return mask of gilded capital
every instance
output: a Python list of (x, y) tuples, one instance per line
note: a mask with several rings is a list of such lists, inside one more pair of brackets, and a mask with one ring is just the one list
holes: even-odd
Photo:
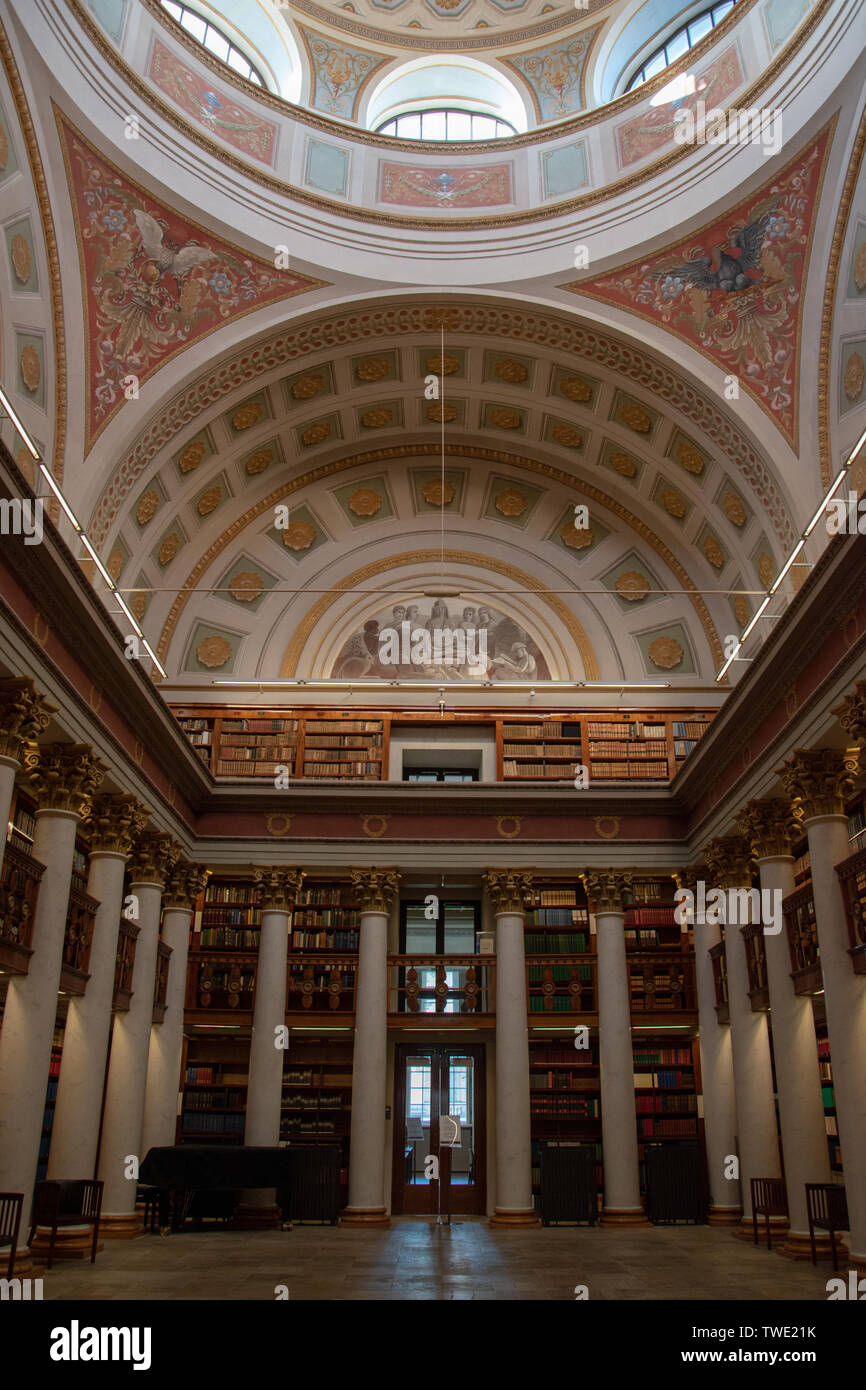
[(38, 747), (31, 744), (25, 752), (23, 759), (28, 784), (37, 800), (39, 809), (67, 811), (83, 817), (88, 810), (93, 795), (101, 784), (106, 769), (89, 745), (56, 743)]
[(725, 889), (735, 887), (746, 887), (751, 885), (752, 875), (752, 852), (750, 844), (745, 835), (729, 835), (715, 838), (705, 846), (703, 851), (706, 868), (706, 881), (714, 887)]
[(582, 876), (585, 883), (594, 914), (616, 913), (620, 914), (624, 912), (624, 896), (631, 894), (633, 882), (633, 872), (610, 868), (587, 868)]
[(851, 738), (861, 743), (866, 742), (866, 681), (857, 681), (854, 692), (845, 697), (841, 704), (833, 708), (832, 712), (837, 718), (846, 734)]
[(686, 889), (694, 893), (697, 889), (697, 882), (706, 881), (707, 871), (705, 865), (701, 863), (692, 863), (678, 870), (674, 876), (678, 887)]
[(352, 886), (362, 912), (389, 913), (398, 889), (400, 875), (396, 867), (351, 867), (350, 871)]
[(83, 819), (84, 827), (90, 838), (91, 850), (117, 853), (126, 856), (131, 853), (132, 847), (144, 830), (150, 813), (132, 794), (106, 794), (94, 798)]
[(763, 800), (752, 800), (745, 804), (736, 819), (737, 827), (750, 843), (753, 856), (757, 860), (780, 856), (791, 856), (793, 841), (798, 838), (801, 816), (789, 800), (780, 797)]
[(150, 832), (140, 836), (134, 844), (129, 860), (128, 870), (131, 883), (156, 883), (165, 885), (181, 854), (181, 847), (168, 832)]
[(483, 880), (491, 900), (495, 913), (522, 913), (533, 890), (533, 868), (522, 869), (492, 868), (485, 869)]
[(302, 885), (304, 874), (302, 870), (292, 867), (275, 866), (254, 868), (255, 891), (258, 902), (263, 909), (291, 911)]
[(55, 707), (47, 704), (29, 677), (10, 677), (0, 679), (0, 755), (21, 761), (28, 744), (44, 732), (50, 721), (51, 714), (56, 712)]
[(192, 911), (198, 898), (210, 876), (210, 871), (199, 864), (194, 864), (181, 856), (167, 877), (163, 894), (163, 906), (177, 907)]
[(792, 757), (777, 772), (786, 790), (805, 821), (824, 815), (844, 816), (845, 801), (851, 794), (859, 767), (859, 749), (853, 747), (845, 749), (822, 748), (818, 749), (795, 749)]

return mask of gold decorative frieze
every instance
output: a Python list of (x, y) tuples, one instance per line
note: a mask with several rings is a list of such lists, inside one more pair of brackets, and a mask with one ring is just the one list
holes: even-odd
[(859, 750), (855, 748), (842, 749), (822, 748), (809, 750), (795, 749), (792, 757), (777, 771), (787, 792), (801, 813), (804, 821), (821, 816), (844, 816), (845, 800), (850, 796), (859, 767)]
[(706, 868), (707, 881), (715, 888), (727, 889), (751, 886), (753, 851), (746, 835), (728, 835), (713, 839), (705, 845), (703, 851)]
[(291, 911), (301, 888), (304, 877), (303, 871), (295, 867), (274, 866), (254, 868), (255, 894), (263, 910), (272, 910)]
[(611, 913), (622, 914), (625, 909), (624, 898), (632, 893), (633, 876), (632, 872), (611, 868), (587, 868), (582, 876), (585, 883), (592, 910), (596, 916)]
[(102, 782), (106, 769), (89, 745), (55, 743), (37, 748), (31, 747), (25, 752), (23, 760), (28, 782), (41, 810), (68, 811), (82, 817), (89, 808), (92, 797)]
[(352, 886), (362, 913), (389, 913), (398, 889), (400, 875), (396, 867), (379, 868), (375, 867), (352, 867), (350, 871)]
[(0, 679), (0, 756), (20, 761), (26, 746), (45, 731), (56, 708), (47, 703), (41, 693), (37, 691), (30, 677), (9, 677)]
[(90, 837), (91, 850), (114, 853), (129, 856), (134, 844), (142, 834), (151, 812), (138, 802), (135, 796), (126, 793), (110, 794), (106, 793), (95, 798), (84, 817), (84, 825)]
[(792, 844), (798, 834), (800, 818), (795, 808), (786, 798), (773, 798), (765, 800), (752, 800), (746, 803), (736, 818), (737, 827), (750, 843), (752, 852), (756, 860), (780, 856), (791, 856)]
[(532, 895), (534, 868), (521, 869), (499, 868), (492, 867), (485, 870), (482, 879), (492, 901), (495, 914), (512, 913), (517, 914), (522, 913)]

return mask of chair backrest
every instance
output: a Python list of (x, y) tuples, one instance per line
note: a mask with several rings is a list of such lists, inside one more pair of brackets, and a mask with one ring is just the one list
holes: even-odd
[(22, 1193), (0, 1192), (0, 1244), (5, 1245), (17, 1243), (24, 1198)]
[(63, 1185), (59, 1182), (46, 1180), (36, 1183), (34, 1191), (33, 1214), (34, 1225), (52, 1225), (59, 1214), (63, 1191)]
[(847, 1229), (848, 1223), (847, 1198), (844, 1186), (831, 1183), (806, 1184), (807, 1209), (810, 1220), (813, 1224), (817, 1222), (826, 1223), (837, 1230)]
[(101, 1181), (85, 1180), (56, 1180), (37, 1183), (34, 1196), (34, 1219), (37, 1224), (52, 1224), (56, 1216), (78, 1215), (93, 1217), (100, 1213), (104, 1185)]
[(787, 1213), (787, 1199), (784, 1181), (780, 1178), (751, 1178), (750, 1183), (751, 1197), (753, 1210), (760, 1212), (768, 1207), (773, 1215), (783, 1211)]

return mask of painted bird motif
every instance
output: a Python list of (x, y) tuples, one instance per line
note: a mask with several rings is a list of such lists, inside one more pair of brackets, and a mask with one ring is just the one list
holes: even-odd
[(759, 264), (766, 231), (774, 210), (770, 210), (760, 218), (745, 226), (735, 229), (728, 242), (714, 245), (710, 256), (702, 256), (676, 266), (650, 272), (652, 277), (658, 279), (674, 278), (704, 290), (718, 290), (731, 293), (749, 288), (763, 279)]
[(179, 279), (197, 266), (216, 258), (217, 253), (207, 248), (188, 243), (180, 249), (170, 242), (166, 242), (164, 230), (154, 217), (140, 209), (134, 209), (134, 215), (144, 249), (161, 276), (169, 272)]

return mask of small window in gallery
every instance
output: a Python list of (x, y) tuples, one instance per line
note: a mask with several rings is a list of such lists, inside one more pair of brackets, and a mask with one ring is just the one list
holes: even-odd
[(626, 86), (626, 91), (633, 90), (675, 62), (710, 32), (733, 8), (737, 0), (721, 0), (698, 14), (686, 24), (681, 26), (657, 49), (648, 57), (639, 69), (633, 73)]
[(500, 118), (463, 110), (448, 108), (436, 108), (418, 112), (406, 113), (390, 119), (377, 128), (377, 133), (407, 139), (438, 141), (468, 141), (510, 137), (517, 133), (516, 128), (509, 122)]
[(261, 87), (267, 86), (261, 74), (219, 28), (186, 5), (174, 0), (161, 0), (162, 6), (181, 27), (210, 53), (249, 81)]

